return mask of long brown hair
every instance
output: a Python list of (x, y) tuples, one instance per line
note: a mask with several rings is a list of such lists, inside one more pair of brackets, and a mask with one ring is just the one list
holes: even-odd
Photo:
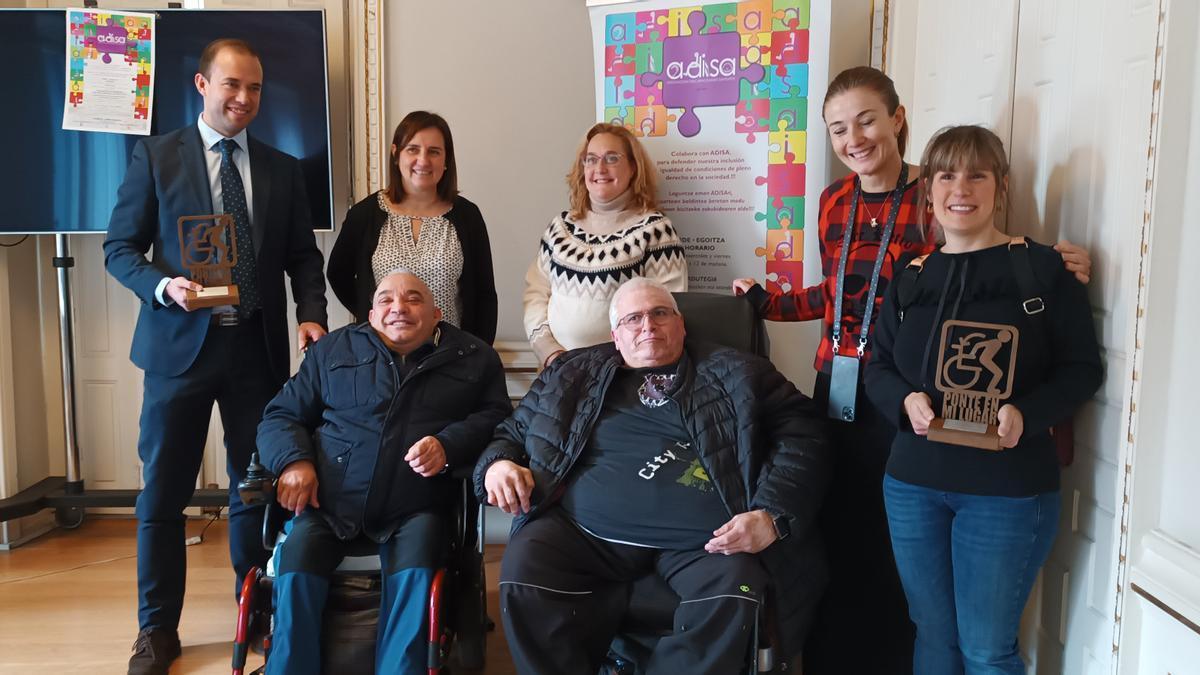
[[(890, 116), (894, 116), (900, 105), (899, 97), (892, 79), (882, 72), (874, 68), (866, 66), (858, 66), (841, 71), (828, 86), (822, 108), (822, 114), (824, 118), (824, 111), (831, 99), (849, 90), (865, 87), (880, 96)], [(901, 127), (897, 140), (900, 156), (905, 154), (908, 132), (908, 122), (906, 117)]]
[(634, 173), (630, 183), (631, 196), (627, 209), (639, 213), (644, 213), (657, 210), (657, 185), (658, 175), (654, 164), (642, 146), (628, 129), (622, 126), (606, 123), (597, 123), (590, 128), (578, 148), (575, 160), (566, 178), (570, 193), (570, 217), (575, 219), (582, 218), (591, 208), (590, 198), (586, 185), (583, 163), (589, 142), (598, 134), (610, 134), (620, 139), (624, 146), (626, 156), (634, 164)]
[(401, 204), (405, 194), (400, 170), (398, 164), (398, 154), (411, 140), (416, 134), (426, 129), (435, 128), (440, 131), (443, 136), (445, 147), (445, 170), (437, 186), (438, 198), (449, 203), (458, 195), (456, 163), (452, 136), (448, 124), (444, 118), (435, 113), (419, 110), (411, 112), (403, 118), (394, 131), (389, 166), (389, 181), (386, 190), (388, 198), (395, 204)]
[(995, 211), (1001, 211), (1007, 203), (1009, 196), (1006, 180), (1010, 171), (1009, 162), (1001, 140), (995, 133), (979, 125), (944, 126), (931, 138), (922, 155), (921, 165), (919, 202), (922, 206), (921, 215), (923, 225), (928, 225), (930, 190), (929, 185), (938, 173), (950, 171), (988, 171), (993, 174), (996, 184)]

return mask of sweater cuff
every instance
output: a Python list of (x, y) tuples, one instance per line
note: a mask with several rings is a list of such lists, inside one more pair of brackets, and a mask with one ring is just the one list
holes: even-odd
[(749, 300), (752, 305), (760, 314), (770, 298), (770, 294), (761, 285), (756, 283), (743, 295)]
[(554, 337), (547, 324), (543, 324), (530, 335), (530, 344), (541, 366), (544, 367), (548, 358), (555, 353), (561, 351), (565, 351), (565, 349)]

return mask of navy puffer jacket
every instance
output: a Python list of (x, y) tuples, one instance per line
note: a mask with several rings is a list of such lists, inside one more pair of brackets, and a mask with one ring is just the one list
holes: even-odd
[[(317, 467), (319, 512), (341, 539), (350, 539), (363, 532), (378, 543), (387, 540), (405, 516), (418, 511), (449, 508), (458, 492), (451, 471), (472, 466), (500, 421), (511, 412), (502, 366), (496, 351), (480, 340), (442, 321), (437, 345), (402, 377), (395, 354), (388, 349), (368, 323), (337, 329), (310, 347), (299, 370), (267, 406), (256, 437), (262, 463), (277, 476), (293, 461), (308, 459)], [(450, 471), (428, 478), (416, 474), (402, 458), (414, 442), (426, 436), (435, 436), (445, 449)]]

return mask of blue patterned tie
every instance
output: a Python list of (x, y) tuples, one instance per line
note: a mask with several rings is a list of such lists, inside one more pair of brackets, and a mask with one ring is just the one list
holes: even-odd
[(232, 154), (239, 147), (235, 141), (227, 138), (220, 141), (221, 156), (220, 175), (221, 189), (224, 212), (233, 217), (237, 247), (237, 262), (232, 271), (232, 282), (238, 286), (239, 299), (238, 312), (244, 316), (260, 308), (260, 301), (257, 286), (256, 261), (250, 221), (242, 178), (233, 160)]

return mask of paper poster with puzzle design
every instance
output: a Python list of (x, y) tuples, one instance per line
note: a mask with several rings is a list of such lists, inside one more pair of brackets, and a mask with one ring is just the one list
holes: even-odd
[[(754, 277), (771, 289), (786, 290), (817, 282), (821, 273), (816, 231), (817, 199), (823, 186), (828, 158), (819, 108), (827, 82), (831, 0), (748, 0), (702, 4), (677, 0), (637, 0), (591, 7), (596, 74), (597, 119), (625, 126), (643, 143), (660, 172), (659, 205), (677, 227), (687, 252), (690, 290), (728, 293), (733, 278)], [(817, 142), (807, 142), (810, 131)]]
[(66, 66), (63, 129), (146, 135), (150, 135), (154, 84), (155, 15), (151, 14), (97, 9), (67, 9), (66, 14)]

